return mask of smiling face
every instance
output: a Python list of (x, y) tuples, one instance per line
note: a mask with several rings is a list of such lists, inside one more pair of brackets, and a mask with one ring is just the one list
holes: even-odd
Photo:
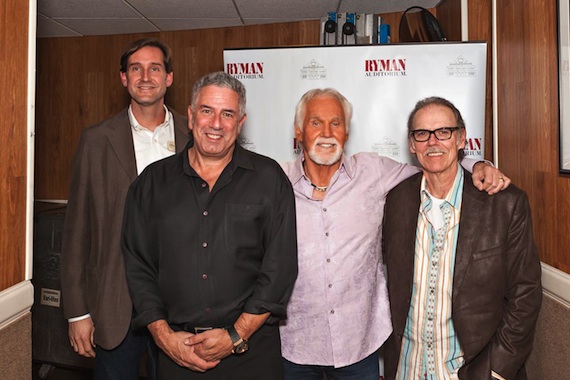
[(196, 153), (203, 158), (230, 159), (234, 149), (236, 140), (240, 132), (246, 116), (239, 113), (239, 95), (232, 89), (210, 85), (201, 89), (198, 95), (193, 109), (189, 106), (188, 111), (189, 123), (194, 139), (194, 146)]
[(318, 97), (309, 101), (306, 105), (305, 116), (303, 122), (303, 130), (295, 129), (296, 139), (303, 144), (305, 159), (309, 159), (319, 165), (324, 165), (328, 166), (337, 164), (342, 156), (345, 144), (348, 138), (344, 111), (342, 105), (337, 99), (330, 97)]
[[(417, 142), (410, 135), (409, 140), (410, 151), (415, 154), (425, 173), (434, 174), (446, 174), (450, 176), (455, 176), (459, 156), (459, 152), (465, 145), (465, 129), (462, 128), (453, 132), (450, 140), (438, 140), (433, 133), (426, 142)], [(423, 129), (431, 131), (444, 127), (453, 127), (457, 125), (457, 121), (453, 112), (450, 108), (442, 105), (432, 104), (418, 110), (413, 121), (413, 130)]]
[(162, 52), (159, 48), (151, 46), (145, 46), (134, 53), (129, 57), (126, 72), (121, 72), (120, 75), (123, 86), (127, 88), (133, 102), (142, 106), (151, 106), (157, 104), (162, 104), (167, 88), (171, 86), (173, 79), (173, 72), (167, 73), (164, 64), (164, 56)]

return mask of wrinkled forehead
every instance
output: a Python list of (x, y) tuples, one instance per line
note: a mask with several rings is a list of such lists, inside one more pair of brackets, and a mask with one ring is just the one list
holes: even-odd
[(305, 109), (305, 117), (319, 117), (330, 118), (335, 117), (343, 119), (345, 118), (344, 109), (340, 101), (334, 97), (330, 96), (319, 96), (321, 97), (316, 97), (307, 102)]

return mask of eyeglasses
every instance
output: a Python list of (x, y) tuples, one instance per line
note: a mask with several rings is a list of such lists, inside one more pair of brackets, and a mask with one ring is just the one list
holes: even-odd
[(449, 140), (452, 136), (453, 132), (462, 128), (460, 127), (444, 127), (433, 130), (419, 129), (410, 132), (410, 136), (412, 136), (416, 142), (425, 142), (429, 140), (432, 134), (436, 137), (436, 139), (441, 141), (445, 140)]

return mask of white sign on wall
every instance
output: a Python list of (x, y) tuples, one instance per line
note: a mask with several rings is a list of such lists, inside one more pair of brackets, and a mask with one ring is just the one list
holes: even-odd
[(345, 147), (346, 153), (353, 154), (362, 151), (376, 152), (402, 162), (412, 162), (407, 143), (407, 117), (417, 101), (429, 96), (439, 96), (450, 100), (462, 112), (467, 128), (466, 156), (482, 160), (484, 152), (486, 43), (468, 43), (436, 43), (358, 46), (337, 46), (228, 50), (224, 51), (224, 70), (244, 83), (247, 91), (247, 119), (239, 140), (245, 148), (273, 158), (280, 162), (294, 160), (301, 151), (294, 138), (293, 122), (295, 105), (303, 94), (310, 89), (332, 87), (340, 91), (353, 105), (354, 110), (348, 142)]

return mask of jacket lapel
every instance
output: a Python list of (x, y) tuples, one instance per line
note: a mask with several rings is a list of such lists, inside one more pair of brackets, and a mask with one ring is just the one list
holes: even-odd
[(186, 146), (188, 142), (191, 137), (190, 131), (187, 119), (174, 111), (168, 107), (173, 116), (174, 123), (175, 143), (177, 153), (183, 150)]
[(452, 301), (454, 304), (461, 288), (463, 280), (468, 269), (478, 236), (479, 236), (480, 212), (485, 202), (486, 192), (478, 190), (472, 183), (470, 172), (465, 172), (462, 204), (459, 230), (456, 253), (454, 272), (453, 289)]
[[(110, 131), (107, 137), (111, 146), (117, 157), (120, 164), (130, 178), (131, 182), (135, 180), (137, 176), (136, 157), (135, 159), (134, 144), (132, 138), (132, 132), (130, 126), (130, 121), (128, 115), (128, 107), (118, 114), (109, 125)], [(175, 137), (176, 152), (180, 152), (186, 145), (190, 137), (187, 119), (183, 117), (169, 108), (173, 116)]]
[[(397, 217), (401, 219), (401, 239), (399, 238), (403, 245), (402, 252), (409, 252), (412, 254), (401, 255), (401, 260), (398, 273), (403, 276), (403, 281), (406, 291), (406, 299), (411, 299), (413, 283), (415, 255), (416, 235), (418, 216), (420, 204), (420, 190), (423, 174), (420, 172), (412, 178), (405, 188), (405, 193), (402, 197), (401, 207), (402, 213)], [(403, 315), (407, 317), (409, 302), (405, 306), (405, 310), (402, 310)]]
[(111, 146), (117, 157), (120, 164), (127, 174), (132, 183), (137, 177), (137, 172), (135, 155), (129, 118), (128, 117), (128, 109), (123, 109), (117, 116), (115, 120), (109, 124), (110, 128), (110, 132), (107, 137)]

